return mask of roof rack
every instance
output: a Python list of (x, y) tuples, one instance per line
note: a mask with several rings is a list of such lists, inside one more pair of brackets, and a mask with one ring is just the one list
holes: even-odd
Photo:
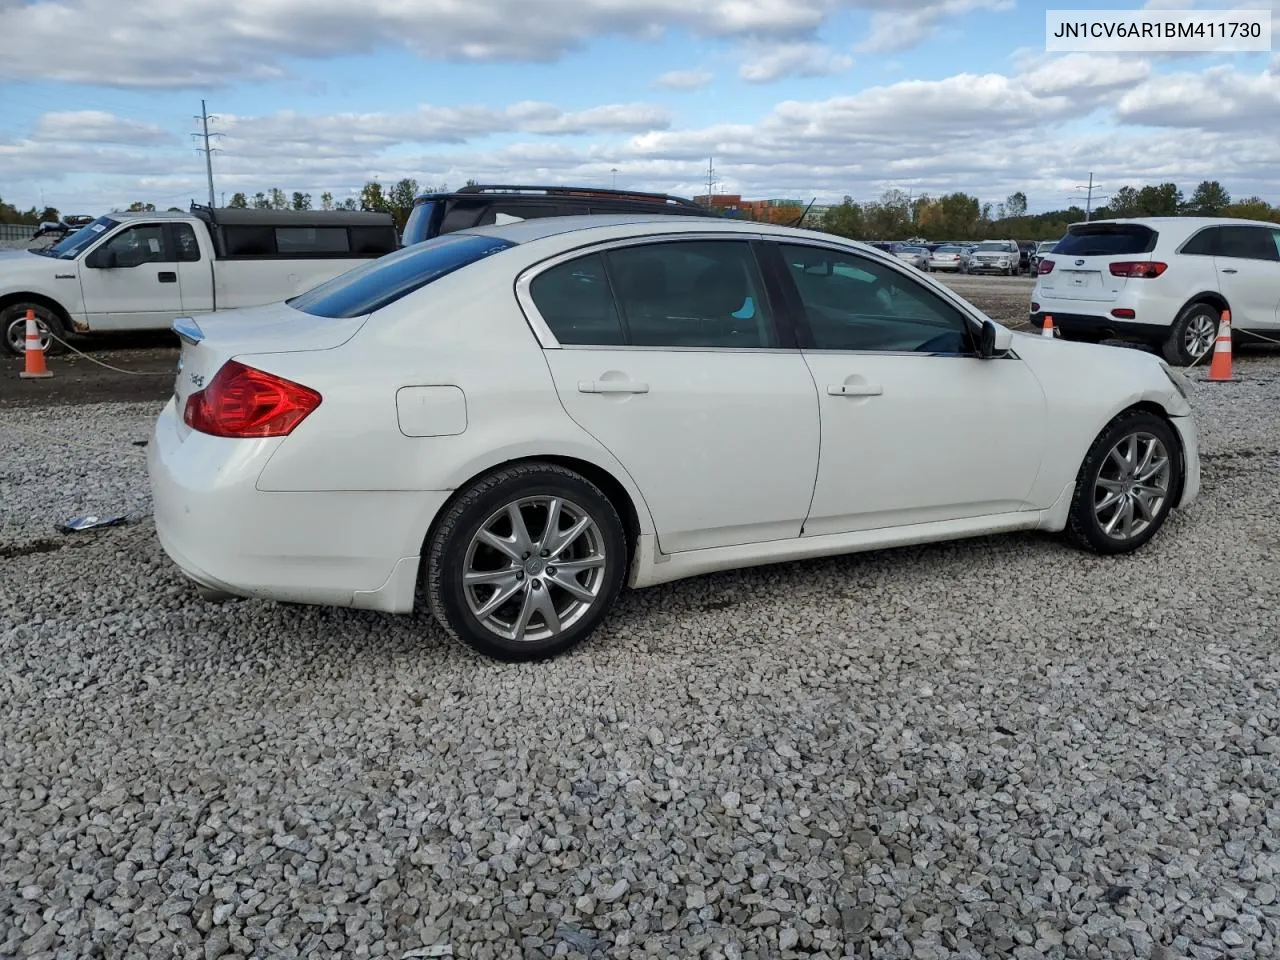
[(554, 196), (610, 198), (666, 203), (683, 206), (703, 208), (690, 199), (665, 194), (601, 188), (491, 184), (476, 184), (460, 188), (452, 193), (470, 195), (492, 193), (513, 193)]

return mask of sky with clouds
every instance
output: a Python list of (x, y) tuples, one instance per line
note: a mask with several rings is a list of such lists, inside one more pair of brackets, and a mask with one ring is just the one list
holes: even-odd
[[(1036, 4), (1023, 0), (362, 0), (0, 0), (0, 105), (0, 197), (24, 207), (46, 202), (65, 212), (95, 213), (136, 200), (182, 207), (207, 197), (203, 158), (194, 150), (195, 115), (206, 97), (220, 137), (214, 167), (217, 195), (282, 188), (345, 198), (371, 178), (459, 186), (465, 181), (610, 185), (691, 195), (705, 192), (708, 158), (713, 157), (718, 190), (762, 198), (872, 199), (890, 187), (935, 194), (959, 189), (993, 202), (1022, 189), (1033, 211), (1067, 206), (1091, 171), (1105, 193), (1122, 185), (1172, 179), (1189, 191), (1199, 179), (1220, 179), (1234, 195), (1280, 201), (1280, 54), (1045, 54), (1045, 7), (1114, 10), (1126, 5), (1085, 0)], [(1280, 26), (1280, 0), (1212, 4), (1269, 9)], [(1196, 0), (1150, 0), (1146, 7), (1193, 7)]]

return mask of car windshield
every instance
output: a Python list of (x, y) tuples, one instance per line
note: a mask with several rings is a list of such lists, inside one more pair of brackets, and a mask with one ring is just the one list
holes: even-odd
[(404, 248), (340, 275), (286, 302), (295, 309), (316, 316), (335, 319), (349, 319), (371, 313), (392, 303), (449, 273), (515, 245), (510, 241), (496, 237), (456, 233)]
[(981, 251), (1009, 252), (1010, 246), (1007, 242), (997, 241), (987, 241), (979, 244), (977, 249)]
[(104, 233), (119, 225), (117, 221), (105, 216), (97, 219), (82, 228), (71, 233), (57, 244), (44, 253), (48, 256), (65, 260), (73, 259), (77, 256)]

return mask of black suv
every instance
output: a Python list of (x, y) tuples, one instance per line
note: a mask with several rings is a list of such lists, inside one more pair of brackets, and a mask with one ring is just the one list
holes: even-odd
[(661, 194), (573, 187), (490, 185), (472, 185), (452, 192), (427, 194), (417, 197), (403, 233), (402, 243), (406, 246), (459, 230), (502, 222), (549, 217), (594, 214), (652, 214), (692, 216), (719, 216), (715, 212), (690, 200)]

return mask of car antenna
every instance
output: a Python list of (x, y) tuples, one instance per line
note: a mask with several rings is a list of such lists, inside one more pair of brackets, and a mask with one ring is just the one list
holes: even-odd
[(790, 227), (797, 228), (802, 225), (810, 210), (816, 201), (816, 196), (805, 208), (801, 215), (789, 225)]

